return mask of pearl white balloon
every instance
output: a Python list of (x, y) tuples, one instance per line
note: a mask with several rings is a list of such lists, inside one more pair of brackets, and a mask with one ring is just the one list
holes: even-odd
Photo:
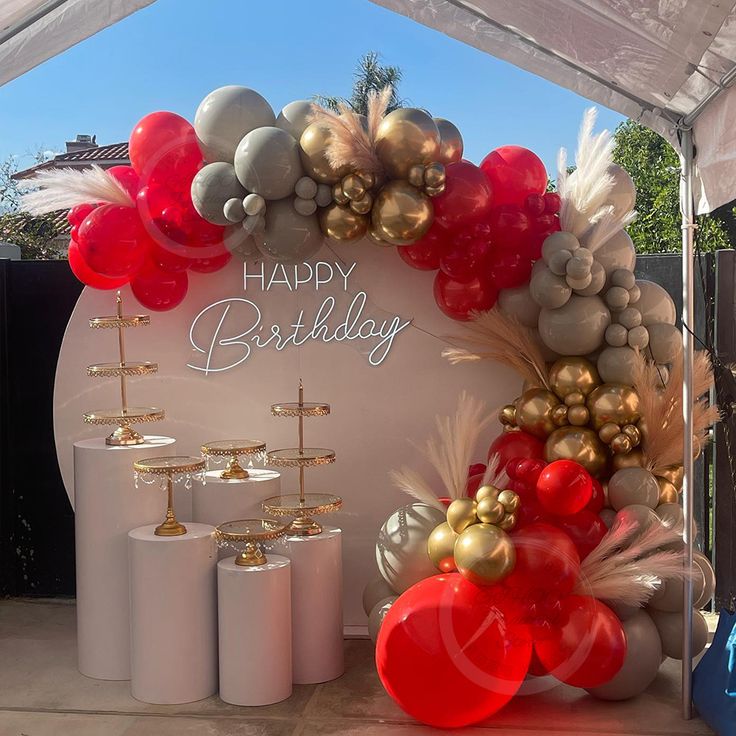
[(376, 603), (369, 613), (368, 624), (368, 630), (371, 640), (375, 645), (383, 620), (393, 604), (399, 597), (395, 595), (380, 600)]
[(241, 199), (245, 196), (246, 192), (236, 177), (234, 168), (231, 163), (215, 162), (205, 166), (196, 173), (191, 185), (191, 196), (194, 207), (200, 216), (209, 222), (219, 225), (228, 225), (232, 222), (224, 213), (224, 204), (232, 198)]
[(310, 123), (309, 118), (313, 112), (313, 103), (306, 100), (297, 100), (287, 104), (281, 111), (276, 120), (275, 125), (288, 133), (298, 141), (306, 128)]
[(567, 303), (557, 309), (541, 309), (538, 326), (541, 339), (549, 348), (562, 355), (569, 356), (584, 356), (594, 351), (603, 344), (605, 331), (611, 321), (611, 314), (599, 296), (583, 297), (573, 294)]
[(537, 328), (538, 319), (541, 308), (531, 297), (529, 283), (519, 287), (500, 290), (497, 301), (499, 309), (507, 315), (515, 317), (522, 324), (528, 327)]
[(275, 125), (275, 115), (267, 100), (254, 90), (242, 86), (230, 85), (213, 90), (203, 99), (195, 113), (194, 128), (206, 161), (210, 162), (219, 161), (233, 162), (236, 149), (242, 138), (248, 133), (258, 127)]
[(607, 198), (606, 203), (614, 206), (614, 215), (622, 216), (635, 208), (636, 190), (633, 180), (626, 170), (616, 164), (611, 164), (608, 168), (607, 173), (613, 177), (614, 183), (612, 189)]
[(362, 597), (362, 603), (364, 612), (369, 615), (374, 606), (381, 600), (396, 595), (396, 593), (381, 575), (375, 577), (365, 586)]
[(435, 527), (446, 520), (445, 512), (422, 503), (411, 503), (396, 510), (381, 527), (376, 544), (376, 561), (380, 573), (392, 588), (399, 594), (424, 578), (437, 574), (437, 570), (429, 557), (427, 549), (428, 537)]
[(616, 514), (616, 523), (620, 522), (633, 523), (634, 528), (642, 531), (648, 528), (653, 524), (659, 524), (660, 520), (652, 508), (641, 504), (631, 504), (620, 509)]
[(666, 290), (658, 284), (647, 280), (637, 280), (636, 285), (639, 289), (640, 293), (639, 299), (631, 304), (641, 312), (642, 318), (642, 325), (647, 326), (659, 323), (674, 325), (676, 320), (676, 308), (673, 300)]
[[(304, 216), (298, 214), (294, 208), (292, 198), (269, 202), (266, 210), (265, 227), (262, 232), (256, 232), (254, 236), (257, 247), (262, 254), (280, 263), (291, 264), (303, 262), (317, 253), (323, 245), (323, 238), (316, 215)], [(254, 218), (261, 218), (257, 214)]]
[[(682, 659), (683, 617), (681, 612), (666, 612), (649, 609), (649, 613), (657, 628), (662, 642), (662, 650), (664, 655), (676, 659)], [(705, 648), (708, 638), (708, 627), (707, 622), (701, 612), (693, 609), (692, 644), (692, 657), (696, 656)]]

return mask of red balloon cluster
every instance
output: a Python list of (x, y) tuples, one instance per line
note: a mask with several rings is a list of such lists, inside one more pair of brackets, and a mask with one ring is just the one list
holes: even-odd
[(183, 118), (171, 112), (153, 112), (139, 121), (130, 136), (129, 151), (132, 166), (114, 166), (106, 172), (115, 178), (130, 195), (131, 205), (88, 203), (71, 209), (67, 218), (72, 227), (69, 254), (70, 267), (80, 281), (97, 289), (114, 289), (128, 283), (139, 302), (149, 309), (162, 311), (172, 309), (182, 301), (188, 289), (187, 270), (205, 273), (217, 271), (229, 262), (231, 255), (224, 242), (225, 228), (208, 223), (195, 211), (190, 195), (191, 182), (203, 161), (193, 127)]
[(541, 257), (541, 246), (547, 235), (559, 229), (560, 197), (547, 191), (547, 175), (543, 163), (532, 151), (516, 146), (505, 146), (491, 152), (478, 167), (464, 160), (446, 166), (446, 183), (444, 192), (433, 199), (435, 221), (425, 236), (414, 244), (398, 248), (399, 256), (415, 269), (437, 271), (434, 284), (434, 295), (440, 310), (454, 319), (469, 320), (472, 312), (488, 310), (495, 304), (500, 289), (518, 287), (529, 281), (533, 262)]

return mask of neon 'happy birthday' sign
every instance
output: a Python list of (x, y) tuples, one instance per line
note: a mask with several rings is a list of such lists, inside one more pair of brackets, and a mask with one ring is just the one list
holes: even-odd
[[(288, 266), (281, 264), (243, 264), (243, 291), (247, 296), (222, 299), (203, 308), (192, 322), (189, 333), (190, 342), (194, 350), (204, 358), (200, 363), (187, 363), (188, 367), (206, 374), (227, 371), (246, 363), (256, 349), (270, 348), (281, 351), (313, 341), (330, 342), (358, 341), (366, 343), (368, 363), (377, 367), (388, 357), (397, 335), (412, 322), (397, 315), (389, 315), (383, 319), (369, 316), (368, 294), (362, 290), (351, 292), (350, 280), (358, 264), (320, 261), (314, 264), (304, 263)], [(267, 317), (255, 301), (248, 298), (253, 292), (261, 294), (277, 290), (293, 293), (313, 287), (316, 293), (329, 292), (310, 315), (301, 307), (295, 319), (287, 324), (266, 324)]]

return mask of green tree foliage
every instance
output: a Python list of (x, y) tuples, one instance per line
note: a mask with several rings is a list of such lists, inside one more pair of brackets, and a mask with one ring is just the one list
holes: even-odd
[[(615, 144), (613, 159), (630, 173), (636, 185), (637, 191), (636, 209), (638, 213), (637, 220), (627, 228), (639, 253), (677, 252), (681, 250), (681, 219), (679, 207), (679, 181), (680, 163), (676, 152), (666, 140), (651, 130), (631, 120), (627, 120), (618, 126), (614, 134)], [(732, 202), (709, 215), (697, 217), (697, 238), (702, 251), (708, 251), (733, 247), (736, 230), (736, 219)]]

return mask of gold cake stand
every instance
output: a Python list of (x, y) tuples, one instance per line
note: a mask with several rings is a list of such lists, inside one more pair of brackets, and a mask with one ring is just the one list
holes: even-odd
[(341, 507), (343, 501), (340, 497), (324, 493), (305, 493), (305, 468), (335, 463), (334, 449), (304, 447), (304, 417), (327, 416), (330, 412), (330, 404), (315, 402), (305, 402), (303, 385), (301, 379), (299, 383), (298, 401), (271, 405), (272, 416), (298, 418), (298, 447), (277, 449), (267, 453), (267, 464), (276, 467), (299, 468), (299, 493), (272, 497), (262, 502), (262, 506), (265, 511), (276, 516), (290, 516), (294, 519), (287, 529), (291, 535), (308, 536), (321, 533), (322, 528), (311, 516), (336, 511)]
[(201, 452), (206, 457), (229, 457), (227, 467), (220, 473), (220, 478), (227, 480), (243, 480), (249, 477), (249, 472), (239, 464), (238, 458), (243, 455), (250, 456), (264, 453), (266, 449), (266, 443), (259, 440), (239, 439), (208, 442), (201, 446)]
[(287, 530), (287, 524), (275, 519), (268, 519), (260, 518), (229, 521), (216, 527), (215, 536), (218, 545), (222, 547), (231, 546), (237, 550), (239, 545), (245, 545), (235, 559), (235, 564), (242, 566), (253, 566), (266, 564), (267, 559), (261, 547), (262, 542), (275, 539), (285, 534)]
[(133, 466), (136, 473), (140, 475), (148, 475), (166, 477), (167, 483), (167, 510), (164, 522), (155, 528), (154, 533), (159, 536), (176, 536), (185, 534), (187, 530), (185, 526), (176, 520), (173, 505), (173, 484), (175, 475), (185, 475), (189, 476), (202, 472), (205, 467), (205, 461), (201, 458), (186, 456), (171, 456), (167, 457), (157, 457), (144, 459), (134, 462)]
[(132, 376), (152, 375), (158, 371), (158, 364), (146, 361), (126, 361), (124, 329), (132, 327), (147, 326), (151, 323), (149, 315), (123, 315), (122, 295), (118, 292), (116, 298), (116, 315), (97, 317), (88, 320), (91, 329), (118, 329), (119, 361), (91, 365), (87, 367), (87, 376), (104, 378), (119, 377), (120, 381), (121, 408), (88, 411), (83, 414), (85, 423), (96, 425), (116, 425), (116, 429), (106, 438), (106, 444), (116, 446), (127, 446), (140, 444), (145, 441), (143, 436), (129, 425), (159, 421), (165, 418), (164, 410), (153, 407), (128, 407), (126, 378)]

